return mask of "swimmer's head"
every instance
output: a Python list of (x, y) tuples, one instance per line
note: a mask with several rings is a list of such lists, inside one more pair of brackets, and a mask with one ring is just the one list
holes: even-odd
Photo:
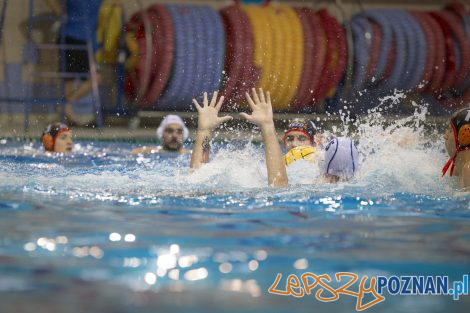
[(189, 132), (182, 119), (177, 115), (167, 115), (162, 121), (158, 128), (156, 132), (158, 138), (162, 141), (162, 145), (165, 150), (178, 152), (183, 146), (183, 141), (187, 139), (189, 135)]
[(315, 146), (315, 136), (317, 133), (317, 128), (313, 122), (309, 120), (301, 119), (294, 119), (289, 123), (288, 127), (283, 136), (282, 141), (287, 152), (288, 151), (296, 147), (303, 146)]
[(446, 132), (444, 137), (445, 141), (445, 145), (450, 158), (442, 170), (442, 174), (445, 175), (450, 166), (450, 176), (453, 176), (453, 172), (455, 165), (455, 160), (459, 152), (470, 150), (470, 108), (465, 108), (457, 111), (453, 114), (450, 120), (449, 127)]
[(72, 132), (67, 125), (60, 123), (54, 123), (49, 125), (43, 133), (41, 138), (43, 145), (44, 149), (47, 151), (63, 153), (71, 152), (73, 147)]
[(320, 170), (326, 178), (333, 182), (341, 180), (347, 180), (352, 178), (358, 170), (359, 156), (358, 151), (352, 140), (350, 138), (342, 137), (338, 137), (329, 141), (325, 148), (325, 152), (324, 159), (320, 163)]

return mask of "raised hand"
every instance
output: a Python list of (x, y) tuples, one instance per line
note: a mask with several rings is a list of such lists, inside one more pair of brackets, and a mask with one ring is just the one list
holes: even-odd
[(203, 103), (202, 107), (194, 98), (193, 102), (198, 112), (198, 126), (195, 143), (193, 149), (190, 166), (193, 169), (199, 168), (202, 163), (207, 163), (209, 160), (210, 145), (211, 133), (216, 127), (222, 123), (232, 119), (232, 116), (227, 116), (219, 117), (218, 114), (222, 105), (224, 98), (223, 96), (218, 99), (218, 92), (216, 91), (213, 95), (210, 104), (208, 100), (207, 92), (204, 93)]
[(227, 116), (219, 117), (218, 114), (225, 98), (222, 95), (218, 100), (218, 91), (214, 91), (210, 104), (208, 101), (208, 97), (207, 92), (204, 92), (204, 97), (202, 107), (194, 98), (192, 101), (198, 112), (198, 131), (211, 131), (222, 123), (232, 119), (232, 116)]
[(261, 132), (264, 144), (266, 159), (266, 163), (268, 175), (268, 184), (272, 186), (281, 187), (288, 185), (288, 179), (285, 164), (282, 157), (282, 152), (278, 140), (273, 120), (273, 114), (270, 96), (269, 92), (266, 93), (266, 97), (261, 87), (258, 95), (253, 87), (252, 92), (252, 96), (246, 93), (247, 100), (252, 110), (252, 114), (241, 113), (240, 115), (247, 120), (257, 125), (261, 128)]
[(259, 94), (257, 94), (256, 89), (252, 87), (252, 97), (247, 93), (245, 94), (249, 105), (252, 111), (251, 115), (244, 113), (240, 113), (240, 117), (241, 116), (250, 122), (254, 123), (261, 127), (265, 126), (269, 126), (273, 124), (273, 114), (270, 96), (270, 92), (266, 92), (266, 97), (261, 87), (259, 90)]

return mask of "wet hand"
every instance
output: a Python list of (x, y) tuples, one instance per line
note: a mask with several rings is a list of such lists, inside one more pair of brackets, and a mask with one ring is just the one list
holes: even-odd
[(203, 105), (201, 106), (194, 98), (192, 101), (198, 112), (198, 130), (200, 131), (204, 130), (207, 131), (211, 131), (215, 128), (222, 123), (232, 119), (232, 116), (227, 116), (219, 117), (218, 114), (225, 98), (222, 95), (218, 100), (218, 93), (217, 91), (213, 93), (213, 95), (211, 100), (209, 104), (207, 92), (204, 93)]
[(261, 87), (259, 90), (259, 94), (257, 93), (255, 87), (252, 90), (252, 97), (247, 93), (245, 94), (249, 105), (252, 110), (252, 114), (240, 113), (240, 117), (241, 116), (250, 122), (254, 123), (261, 127), (269, 126), (273, 125), (273, 114), (270, 96), (270, 92), (266, 92), (266, 97)]

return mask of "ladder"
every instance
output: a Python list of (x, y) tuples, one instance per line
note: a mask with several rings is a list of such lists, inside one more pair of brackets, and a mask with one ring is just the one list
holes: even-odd
[[(66, 0), (61, 0), (61, 5), (63, 14), (59, 16), (53, 14), (43, 15), (35, 15), (35, 0), (29, 0), (28, 36), (26, 45), (29, 45), (29, 49), (36, 49), (36, 53), (40, 51), (59, 51), (61, 63), (58, 71), (43, 71), (33, 70), (30, 77), (47, 78), (58, 78), (60, 83), (60, 97), (48, 99), (34, 97), (32, 90), (32, 86), (30, 86), (28, 94), (25, 98), (24, 127), (26, 133), (29, 128), (29, 117), (33, 103), (39, 102), (52, 105), (57, 104), (62, 105), (61, 116), (61, 120), (65, 122), (65, 107), (66, 103), (65, 92), (65, 79), (72, 78), (82, 78), (90, 80), (92, 88), (92, 99), (96, 123), (100, 130), (103, 125), (103, 115), (99, 92), (97, 74), (97, 70), (92, 43), (92, 33), (89, 31), (87, 35), (88, 39), (84, 45), (80, 44), (65, 44), (65, 35), (62, 26), (59, 35), (58, 43), (51, 44), (37, 43), (33, 43), (33, 29), (34, 21), (45, 19), (55, 21), (59, 21), (63, 25), (67, 18), (65, 11)], [(87, 52), (89, 65), (89, 72), (85, 73), (75, 72), (65, 72), (65, 50), (79, 50)], [(88, 15), (82, 18), (87, 19)], [(33, 64), (35, 60), (30, 60)], [(32, 55), (36, 54), (33, 51)], [(35, 83), (31, 81), (31, 84)]]

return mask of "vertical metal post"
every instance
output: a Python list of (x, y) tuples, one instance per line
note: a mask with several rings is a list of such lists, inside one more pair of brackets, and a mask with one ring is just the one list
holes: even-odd
[[(24, 110), (24, 132), (28, 134), (29, 128), (29, 117), (32, 107), (32, 83), (33, 85), (32, 77), (27, 77), (28, 82), (25, 84), (27, 85), (26, 90), (23, 90), (24, 102), (23, 100)], [(28, 32), (28, 44), (32, 44), (32, 29), (33, 25), (34, 7), (34, 0), (29, 0), (29, 9)]]
[(92, 87), (92, 94), (95, 113), (96, 121), (98, 128), (102, 128), (103, 124), (103, 120), (101, 104), (99, 92), (99, 88), (97, 76), (97, 69), (96, 64), (94, 58), (93, 49), (91, 40), (87, 40), (87, 47), (89, 63), (90, 78)]
[[(59, 40), (60, 48), (58, 49), (59, 53), (60, 65), (58, 71), (61, 72), (65, 71), (65, 51), (63, 48), (65, 44), (65, 38), (64, 29), (63, 25), (65, 24), (67, 18), (66, 13), (67, 0), (61, 0), (60, 5), (61, 3), (61, 18), (60, 16), (61, 25), (59, 33)], [(65, 92), (65, 87), (64, 78), (60, 78), (59, 81), (60, 98), (60, 103), (56, 104), (62, 106), (62, 108), (60, 111), (60, 118), (62, 122), (65, 122), (65, 117), (66, 101), (67, 103)]]
[(4, 25), (6, 10), (8, 4), (8, 0), (4, 0), (2, 5), (2, 9), (0, 17), (0, 45), (2, 42), (4, 29)]

